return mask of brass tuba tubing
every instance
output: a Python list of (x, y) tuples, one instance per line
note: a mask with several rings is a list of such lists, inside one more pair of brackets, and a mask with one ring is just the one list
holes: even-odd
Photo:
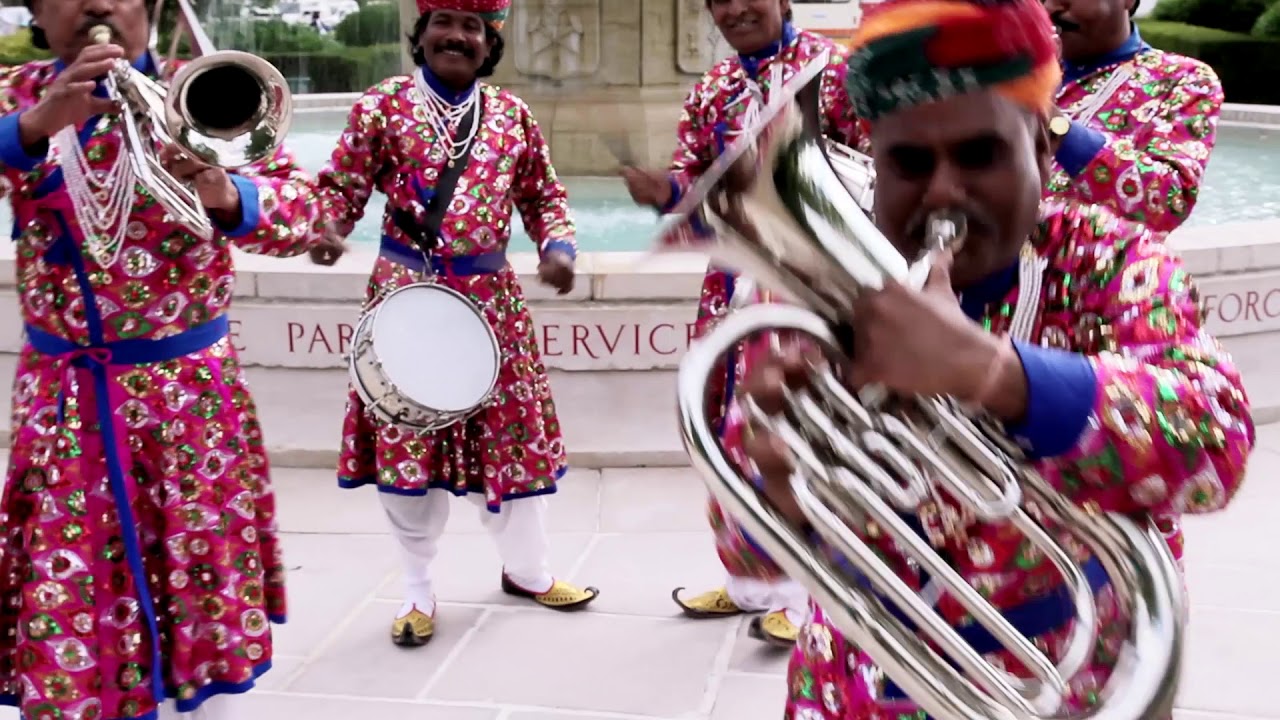
[[(762, 332), (795, 331), (819, 341), (830, 353), (838, 352), (836, 339), (823, 319), (798, 307), (762, 305), (742, 309), (727, 317), (684, 357), (677, 378), (681, 436), (693, 462), (714, 497), (793, 579), (801, 581), (837, 627), (865, 652), (927, 712), (941, 720), (1041, 720), (1049, 718), (1095, 718), (1099, 720), (1142, 720), (1168, 715), (1176, 693), (1182, 638), (1177, 599), (1178, 574), (1161, 533), (1122, 517), (1090, 515), (1060, 496), (1031, 472), (1022, 477), (1023, 488), (1046, 516), (1074, 529), (1099, 557), (1131, 616), (1131, 640), (1103, 694), (1104, 704), (1079, 714), (1058, 712), (1057, 701), (1071, 674), (1046, 673), (1044, 662), (1032, 663), (1041, 683), (1014, 680), (981, 659), (850, 530), (850, 521), (878, 520), (909, 555), (924, 562), (968, 608), (972, 590), (908, 529), (893, 522), (894, 515), (848, 468), (826, 466), (806, 438), (780, 418), (770, 419), (800, 460), (790, 483), (808, 520), (876, 589), (871, 594), (828, 559), (812, 551), (811, 543), (774, 510), (732, 464), (706, 416), (702, 401), (707, 383), (719, 370), (719, 359), (744, 340)], [(877, 595), (888, 598), (964, 669), (959, 672), (884, 607)], [(991, 607), (973, 615), (998, 637), (1017, 648), (1021, 636)], [(1076, 642), (1058, 669), (1071, 671), (1092, 648), (1093, 627), (1079, 622)], [(1078, 602), (1090, 592), (1082, 578), (1066, 578)]]
[[(795, 94), (799, 102), (782, 102), (767, 110), (754, 135), (741, 139), (681, 203), (685, 216), (668, 221), (663, 232), (678, 232), (691, 213), (720, 233), (712, 258), (749, 274), (760, 286), (796, 302), (737, 307), (687, 353), (677, 373), (677, 401), (682, 441), (713, 496), (790, 576), (804, 585), (840, 631), (866, 652), (922, 709), (940, 720), (1149, 720), (1171, 714), (1180, 672), (1183, 639), (1181, 579), (1163, 535), (1150, 523), (1079, 508), (1031, 469), (1017, 448), (990, 421), (946, 397), (897, 398), (875, 387), (849, 392), (831, 370), (815, 370), (810, 388), (789, 393), (781, 413), (769, 417), (745, 399), (743, 411), (778, 434), (796, 459), (790, 485), (805, 516), (822, 540), (848, 561), (837, 565), (770, 505), (727, 456), (706, 414), (705, 391), (727, 354), (755, 335), (784, 333), (808, 336), (833, 360), (845, 357), (835, 329), (862, 288), (879, 288), (887, 277), (918, 288), (928, 273), (930, 255), (909, 264), (862, 212), (828, 159), (816, 128), (817, 78), (827, 58), (819, 57), (780, 92)], [(941, 491), (981, 522), (1008, 522), (1055, 566), (1078, 611), (1062, 657), (1055, 661), (1037, 649), (901, 519)], [(1072, 681), (1092, 657), (1097, 616), (1092, 590), (1070, 551), (1055, 539), (1058, 532), (1070, 534), (1103, 564), (1120, 605), (1129, 613), (1129, 634), (1097, 706), (1075, 712), (1062, 703)], [(853, 531), (871, 521), (881, 527), (903, 555), (919, 564), (1028, 670), (1029, 678), (1018, 678), (982, 658)], [(730, 190), (716, 180), (747, 145), (761, 138), (759, 167), (749, 188)], [(964, 241), (964, 217), (937, 215), (931, 221), (929, 250)], [(918, 632), (899, 621), (886, 602), (909, 619)]]

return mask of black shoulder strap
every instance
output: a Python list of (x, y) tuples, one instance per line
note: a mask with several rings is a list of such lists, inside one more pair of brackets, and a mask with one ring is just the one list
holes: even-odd
[[(393, 221), (418, 247), (425, 255), (432, 255), (439, 246), (440, 240), (439, 233), (445, 215), (453, 197), (460, 177), (467, 167), (470, 158), (471, 142), (458, 159), (447, 162), (438, 177), (432, 198), (428, 204), (424, 220), (419, 222), (412, 213), (400, 208), (393, 209)], [(474, 123), (478, 123), (480, 112), (471, 112), (462, 118), (454, 134), (454, 146), (468, 136)], [(476, 100), (482, 111), (485, 97), (478, 94)], [(477, 86), (472, 92), (481, 93), (481, 89)]]

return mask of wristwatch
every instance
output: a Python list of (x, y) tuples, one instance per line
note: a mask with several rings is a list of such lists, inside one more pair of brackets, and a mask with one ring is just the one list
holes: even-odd
[(1057, 139), (1063, 138), (1069, 133), (1071, 126), (1071, 119), (1064, 115), (1057, 115), (1049, 121), (1049, 130), (1053, 137)]

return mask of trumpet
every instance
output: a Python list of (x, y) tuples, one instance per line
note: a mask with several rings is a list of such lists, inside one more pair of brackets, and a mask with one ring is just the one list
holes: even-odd
[[(287, 133), (292, 119), (292, 98), (283, 74), (266, 60), (242, 51), (216, 51), (187, 0), (178, 0), (179, 25), (172, 38), (167, 64), (173, 62), (184, 29), (189, 38), (194, 59), (179, 68), (166, 89), (121, 59), (103, 80), (109, 97), (121, 104), (125, 148), (134, 179), (165, 208), (174, 220), (205, 240), (212, 238), (213, 226), (198, 196), (188, 184), (171, 176), (160, 163), (157, 148), (173, 142), (190, 155), (208, 164), (231, 170), (264, 159), (276, 151)], [(103, 24), (90, 29), (91, 42), (105, 44), (111, 41), (111, 30)], [(164, 4), (161, 0), (155, 6), (152, 22), (151, 48), (156, 46), (158, 24)]]
[[(811, 337), (830, 358), (846, 357), (850, 346), (845, 321), (859, 292), (881, 289), (888, 278), (919, 289), (937, 252), (965, 241), (965, 216), (941, 212), (930, 218), (925, 253), (909, 263), (871, 222), (838, 173), (818, 130), (818, 68), (808, 67), (781, 91), (794, 98), (766, 112), (755, 132), (742, 137), (684, 199), (660, 231), (664, 246), (689, 236), (691, 225), (719, 230), (710, 251), (715, 261), (736, 267), (794, 303), (754, 305), (735, 309), (685, 355), (677, 375), (678, 408), (682, 441), (713, 496), (789, 575), (804, 585), (835, 626), (868, 655), (920, 707), (938, 720), (1146, 720), (1170, 715), (1178, 684), (1184, 638), (1181, 579), (1165, 540), (1153, 524), (1078, 507), (1032, 470), (1019, 448), (990, 419), (946, 397), (896, 397), (875, 387), (849, 391), (833, 370), (814, 370), (810, 389), (790, 392), (782, 413), (767, 415), (747, 399), (742, 410), (781, 438), (793, 455), (796, 468), (789, 482), (801, 509), (818, 536), (849, 562), (840, 565), (813, 549), (811, 541), (772, 507), (728, 457), (706, 413), (704, 395), (722, 357), (753, 335), (783, 332)], [(1043, 653), (919, 536), (904, 519), (942, 492), (980, 522), (1009, 524), (1055, 566), (1076, 609), (1076, 620), (1056, 661)], [(1073, 678), (1087, 667), (1097, 640), (1094, 590), (1071, 549), (1078, 544), (1100, 562), (1131, 622), (1117, 665), (1096, 706), (1080, 711), (1067, 710), (1064, 701)], [(876, 524), (910, 562), (923, 569), (1027, 670), (1025, 679), (989, 662), (893, 571), (853, 529)], [(722, 181), (728, 169), (745, 158), (758, 164), (746, 189)], [(1061, 532), (1074, 538), (1060, 545)]]

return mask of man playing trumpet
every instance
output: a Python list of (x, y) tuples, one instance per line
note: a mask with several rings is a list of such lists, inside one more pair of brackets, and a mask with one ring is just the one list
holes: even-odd
[[(1079, 506), (1145, 519), (1216, 511), (1227, 505), (1243, 480), (1255, 434), (1241, 380), (1229, 357), (1201, 324), (1197, 294), (1180, 259), (1150, 231), (1096, 206), (1041, 202), (1041, 190), (1052, 161), (1049, 121), (1060, 76), (1050, 20), (1038, 0), (935, 0), (892, 5), (867, 22), (853, 41), (849, 93), (871, 128), (877, 174), (876, 223), (906, 259), (922, 254), (930, 214), (945, 210), (963, 215), (969, 232), (955, 255), (942, 254), (919, 292), (894, 283), (859, 296), (851, 314), (852, 358), (836, 369), (852, 387), (878, 384), (900, 395), (950, 395), (998, 418), (1051, 487)], [(1056, 568), (1007, 521), (979, 522), (939, 488), (935, 497), (906, 519), (926, 544), (1051, 658), (1059, 658), (1076, 616)], [(918, 706), (878, 669), (873, 658), (842, 636), (819, 607), (801, 634), (790, 671), (787, 717), (811, 720), (879, 720), (924, 717)], [(896, 544), (873, 522), (851, 529), (974, 650), (1016, 675), (1027, 677), (1024, 667)], [(1082, 672), (1070, 684), (1066, 705), (1078, 709), (1100, 701), (1098, 691), (1112, 674), (1128, 625), (1110, 580), (1096, 558), (1074, 551), (1096, 600), (1096, 638)], [(741, 472), (759, 476), (765, 497), (793, 524), (808, 528), (788, 479), (794, 460), (779, 436), (745, 417), (743, 400), (730, 411), (726, 444), (742, 443)], [(783, 409), (785, 388), (805, 387), (817, 358), (794, 348), (757, 358), (744, 384), (745, 396), (769, 416)], [(816, 553), (835, 555), (821, 540), (814, 539)]]
[(0, 522), (0, 703), (18, 706), (25, 718), (143, 718), (216, 709), (215, 695), (245, 692), (272, 663), (271, 622), (284, 622), (285, 592), (266, 455), (254, 405), (226, 331), (235, 278), (230, 248), (291, 257), (322, 241), (310, 184), (285, 151), (233, 174), (197, 161), (175, 146), (161, 147), (160, 159), (172, 176), (191, 185), (213, 222), (212, 237), (206, 241), (173, 220), (131, 171), (118, 108), (98, 81), (120, 62), (156, 78), (164, 71), (148, 49), (150, 7), (145, 0), (33, 0), (33, 40), (58, 58), (0, 70), (0, 164), (15, 218), (17, 294), (26, 336), (13, 389), (13, 445)]
[[(751, 128), (776, 91), (803, 67), (824, 52), (830, 57), (822, 85), (823, 122), (828, 136), (852, 149), (865, 151), (865, 129), (851, 109), (844, 87), (845, 51), (826, 37), (794, 28), (789, 0), (704, 0), (716, 26), (737, 54), (718, 63), (696, 84), (687, 97), (677, 131), (677, 145), (669, 171), (655, 171), (627, 167), (622, 173), (634, 202), (666, 212), (672, 208), (730, 142)], [(765, 612), (750, 625), (753, 637), (785, 647), (794, 641), (808, 598), (802, 587), (786, 578), (761, 549), (712, 501), (708, 513), (719, 556), (728, 573), (725, 586), (685, 598), (678, 587), (671, 596), (687, 616), (695, 618), (729, 617), (746, 612)], [(769, 299), (735, 297), (738, 279), (732, 272), (713, 266), (706, 272), (698, 310), (696, 334), (702, 336), (729, 311), (730, 303)], [(708, 402), (714, 413), (722, 414), (735, 381), (744, 369), (738, 356), (727, 359), (724, 380), (711, 390)]]

